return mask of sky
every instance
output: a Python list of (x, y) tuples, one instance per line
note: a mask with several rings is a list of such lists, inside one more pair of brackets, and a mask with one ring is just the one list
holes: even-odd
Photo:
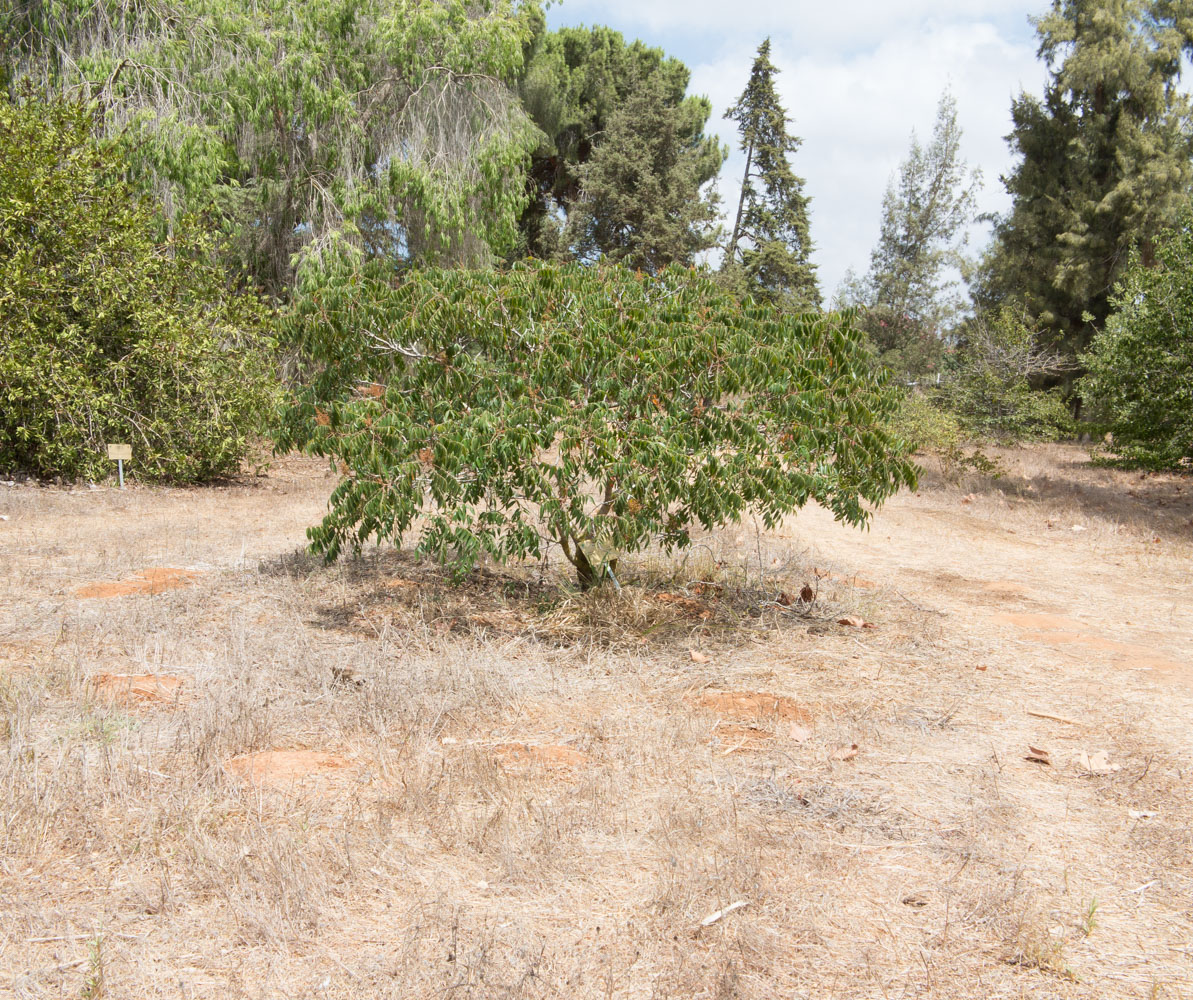
[[(780, 97), (803, 144), (791, 161), (811, 200), (810, 225), (821, 289), (830, 299), (849, 269), (864, 275), (878, 235), (883, 194), (907, 154), (913, 130), (922, 142), (930, 140), (940, 96), (947, 87), (954, 96), (964, 137), (963, 154), (970, 167), (980, 168), (983, 180), (978, 206), (981, 212), (1004, 212), (1010, 202), (999, 179), (1013, 164), (1004, 137), (1010, 130), (1010, 102), (1022, 91), (1042, 93), (1047, 71), (1036, 55), (1037, 41), (1028, 16), (1044, 14), (1050, 3), (1025, 8), (1023, 0), (845, 0), (769, 4), (760, 0), (567, 0), (548, 9), (549, 27), (603, 24), (657, 47), (686, 63), (692, 73), (689, 92), (706, 95), (715, 107), (707, 128), (732, 149), (717, 186), (726, 213), (736, 208), (744, 159), (737, 146), (736, 124), (723, 119), (724, 112), (746, 86), (758, 44), (769, 35)], [(976, 225), (970, 233), (970, 250), (976, 252), (988, 240), (989, 225)]]

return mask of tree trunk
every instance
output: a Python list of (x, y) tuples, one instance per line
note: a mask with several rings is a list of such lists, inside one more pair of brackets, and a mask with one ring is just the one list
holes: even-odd
[(741, 226), (748, 182), (752, 163), (753, 143), (752, 139), (747, 150), (747, 158), (733, 232), (722, 262), (722, 270), (727, 270), (736, 256), (738, 243), (741, 237)]

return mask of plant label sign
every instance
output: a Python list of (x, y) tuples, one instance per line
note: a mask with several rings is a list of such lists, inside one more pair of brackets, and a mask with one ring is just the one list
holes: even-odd
[(118, 465), (119, 485), (122, 490), (124, 487), (124, 482), (123, 465), (124, 461), (132, 460), (132, 448), (131, 444), (107, 444), (108, 459), (117, 461)]

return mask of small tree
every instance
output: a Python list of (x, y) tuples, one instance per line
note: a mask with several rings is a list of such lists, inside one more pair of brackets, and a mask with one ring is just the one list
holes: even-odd
[(872, 253), (867, 278), (850, 289), (847, 295), (867, 307), (864, 325), (887, 364), (912, 374), (921, 374), (939, 367), (943, 332), (958, 319), (963, 304), (956, 290), (964, 263), (965, 228), (973, 221), (979, 174), (969, 172), (961, 154), (961, 133), (954, 99), (947, 93), (941, 96), (931, 141), (924, 147), (913, 134), (908, 156), (885, 192), (879, 242)]
[(869, 360), (849, 314), (790, 316), (751, 302), (743, 306), (700, 273), (671, 268), (655, 278), (620, 267), (526, 264), (506, 272), (416, 271), (395, 282), (389, 272), (346, 265), (317, 287), (306, 288), (292, 319), (295, 337), (323, 368), (291, 409), (276, 444), (336, 458), (346, 472), (322, 524), (308, 531), (314, 549), (330, 557), (371, 537), (396, 542), (423, 515), (419, 551), (453, 559), (465, 571), (485, 553), (500, 561), (541, 555), (550, 541), (558, 544), (585, 588), (600, 580), (608, 552), (633, 552), (656, 539), (665, 550), (687, 545), (694, 522), (710, 528), (756, 510), (768, 526), (813, 499), (852, 525), (866, 522), (868, 509), (915, 479), (903, 446), (884, 427), (898, 400)]
[(788, 299), (800, 307), (819, 307), (820, 300), (808, 223), (808, 199), (803, 192), (804, 180), (794, 174), (787, 156), (797, 151), (802, 141), (787, 131), (789, 120), (778, 98), (774, 80), (778, 70), (770, 60), (770, 39), (760, 44), (747, 88), (724, 116), (739, 123), (742, 151), (747, 157), (734, 227), (726, 248), (722, 270), (728, 277), (739, 271), (744, 291), (776, 301)]
[(1072, 421), (1058, 388), (1038, 389), (1039, 383), (1063, 375), (1076, 366), (1056, 350), (1040, 347), (1039, 331), (1008, 307), (993, 316), (979, 316), (968, 321), (959, 331), (959, 342), (953, 353), (948, 378), (939, 393), (946, 408), (959, 417), (969, 432), (1009, 440), (1054, 440), (1073, 429)]
[(1193, 303), (1193, 213), (1186, 211), (1180, 225), (1160, 236), (1155, 250), (1156, 266), (1146, 268), (1137, 252), (1111, 299), (1113, 311), (1104, 329), (1095, 335), (1090, 352), (1081, 359), (1090, 372), (1080, 384), (1080, 391), (1109, 412), (1114, 450), (1121, 458), (1155, 469), (1193, 466)]
[(125, 165), (114, 149), (93, 140), (91, 111), (69, 102), (11, 104), (0, 95), (0, 363), (0, 471), (23, 471), (43, 476), (102, 478), (110, 473), (104, 442), (132, 442), (136, 447), (136, 471), (147, 478), (194, 482), (235, 471), (273, 402), (276, 385), (271, 342), (264, 332), (270, 315), (254, 294), (237, 291), (216, 259), (216, 244), (191, 219), (180, 219), (172, 240), (160, 242), (161, 220), (119, 180)]

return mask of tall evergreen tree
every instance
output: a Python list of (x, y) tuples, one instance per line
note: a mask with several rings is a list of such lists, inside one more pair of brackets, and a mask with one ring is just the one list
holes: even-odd
[(738, 122), (741, 135), (740, 147), (747, 157), (734, 227), (724, 255), (723, 270), (728, 276), (739, 272), (746, 291), (769, 299), (789, 299), (801, 305), (819, 307), (821, 298), (811, 254), (808, 218), (808, 199), (803, 193), (804, 180), (794, 174), (787, 155), (797, 151), (802, 141), (787, 131), (789, 120), (774, 88), (777, 69), (770, 59), (770, 39), (760, 44), (746, 89), (726, 113), (725, 118)]
[(565, 247), (583, 261), (602, 257), (654, 274), (671, 263), (692, 264), (696, 255), (714, 246), (719, 238), (716, 194), (703, 185), (707, 178), (716, 174), (727, 153), (714, 139), (706, 138), (699, 127), (711, 110), (706, 98), (676, 104), (666, 100), (664, 81), (656, 74), (634, 86), (628, 99), (611, 114), (607, 131), (597, 145), (589, 162), (579, 169), (580, 195), (562, 236)]
[[(530, 202), (520, 218), (521, 246), (514, 251), (547, 260), (558, 252), (561, 227), (580, 197), (580, 167), (587, 163), (607, 130), (614, 110), (631, 96), (632, 89), (651, 76), (661, 81), (664, 103), (675, 106), (687, 103), (689, 110), (684, 116), (696, 136), (703, 131), (711, 108), (697, 96), (685, 96), (690, 74), (686, 65), (639, 41), (627, 42), (621, 33), (607, 27), (564, 27), (536, 37), (518, 84), (522, 104), (543, 134), (530, 160)], [(715, 176), (721, 161), (708, 157), (709, 173), (700, 179), (702, 184)], [(716, 139), (710, 137), (704, 142), (715, 145)]]
[(867, 309), (864, 323), (873, 343), (891, 365), (913, 374), (922, 374), (933, 367), (942, 347), (942, 336), (958, 317), (964, 303), (958, 292), (960, 274), (965, 268), (965, 229), (974, 221), (976, 192), (980, 182), (978, 171), (970, 172), (961, 156), (962, 131), (958, 122), (955, 100), (946, 92), (940, 100), (931, 141), (924, 147), (913, 134), (907, 158), (885, 192), (879, 241), (871, 255), (870, 269), (863, 282), (846, 291), (848, 296)]
[(1147, 263), (1157, 234), (1176, 219), (1193, 185), (1193, 104), (1178, 88), (1182, 51), (1193, 52), (1193, 20), (1186, 2), (1163, 0), (1054, 0), (1050, 13), (1036, 21), (1040, 55), (1051, 72), (1042, 100), (1023, 93), (1012, 104), (1013, 129), (1007, 140), (1020, 161), (1003, 181), (1014, 202), (1011, 210), (997, 222), (994, 245), (984, 264), (977, 296), (983, 306), (1019, 299), (1048, 328), (1051, 342), (1072, 356), (1088, 347), (1092, 331), (1107, 319), (1111, 291), (1135, 247)]

